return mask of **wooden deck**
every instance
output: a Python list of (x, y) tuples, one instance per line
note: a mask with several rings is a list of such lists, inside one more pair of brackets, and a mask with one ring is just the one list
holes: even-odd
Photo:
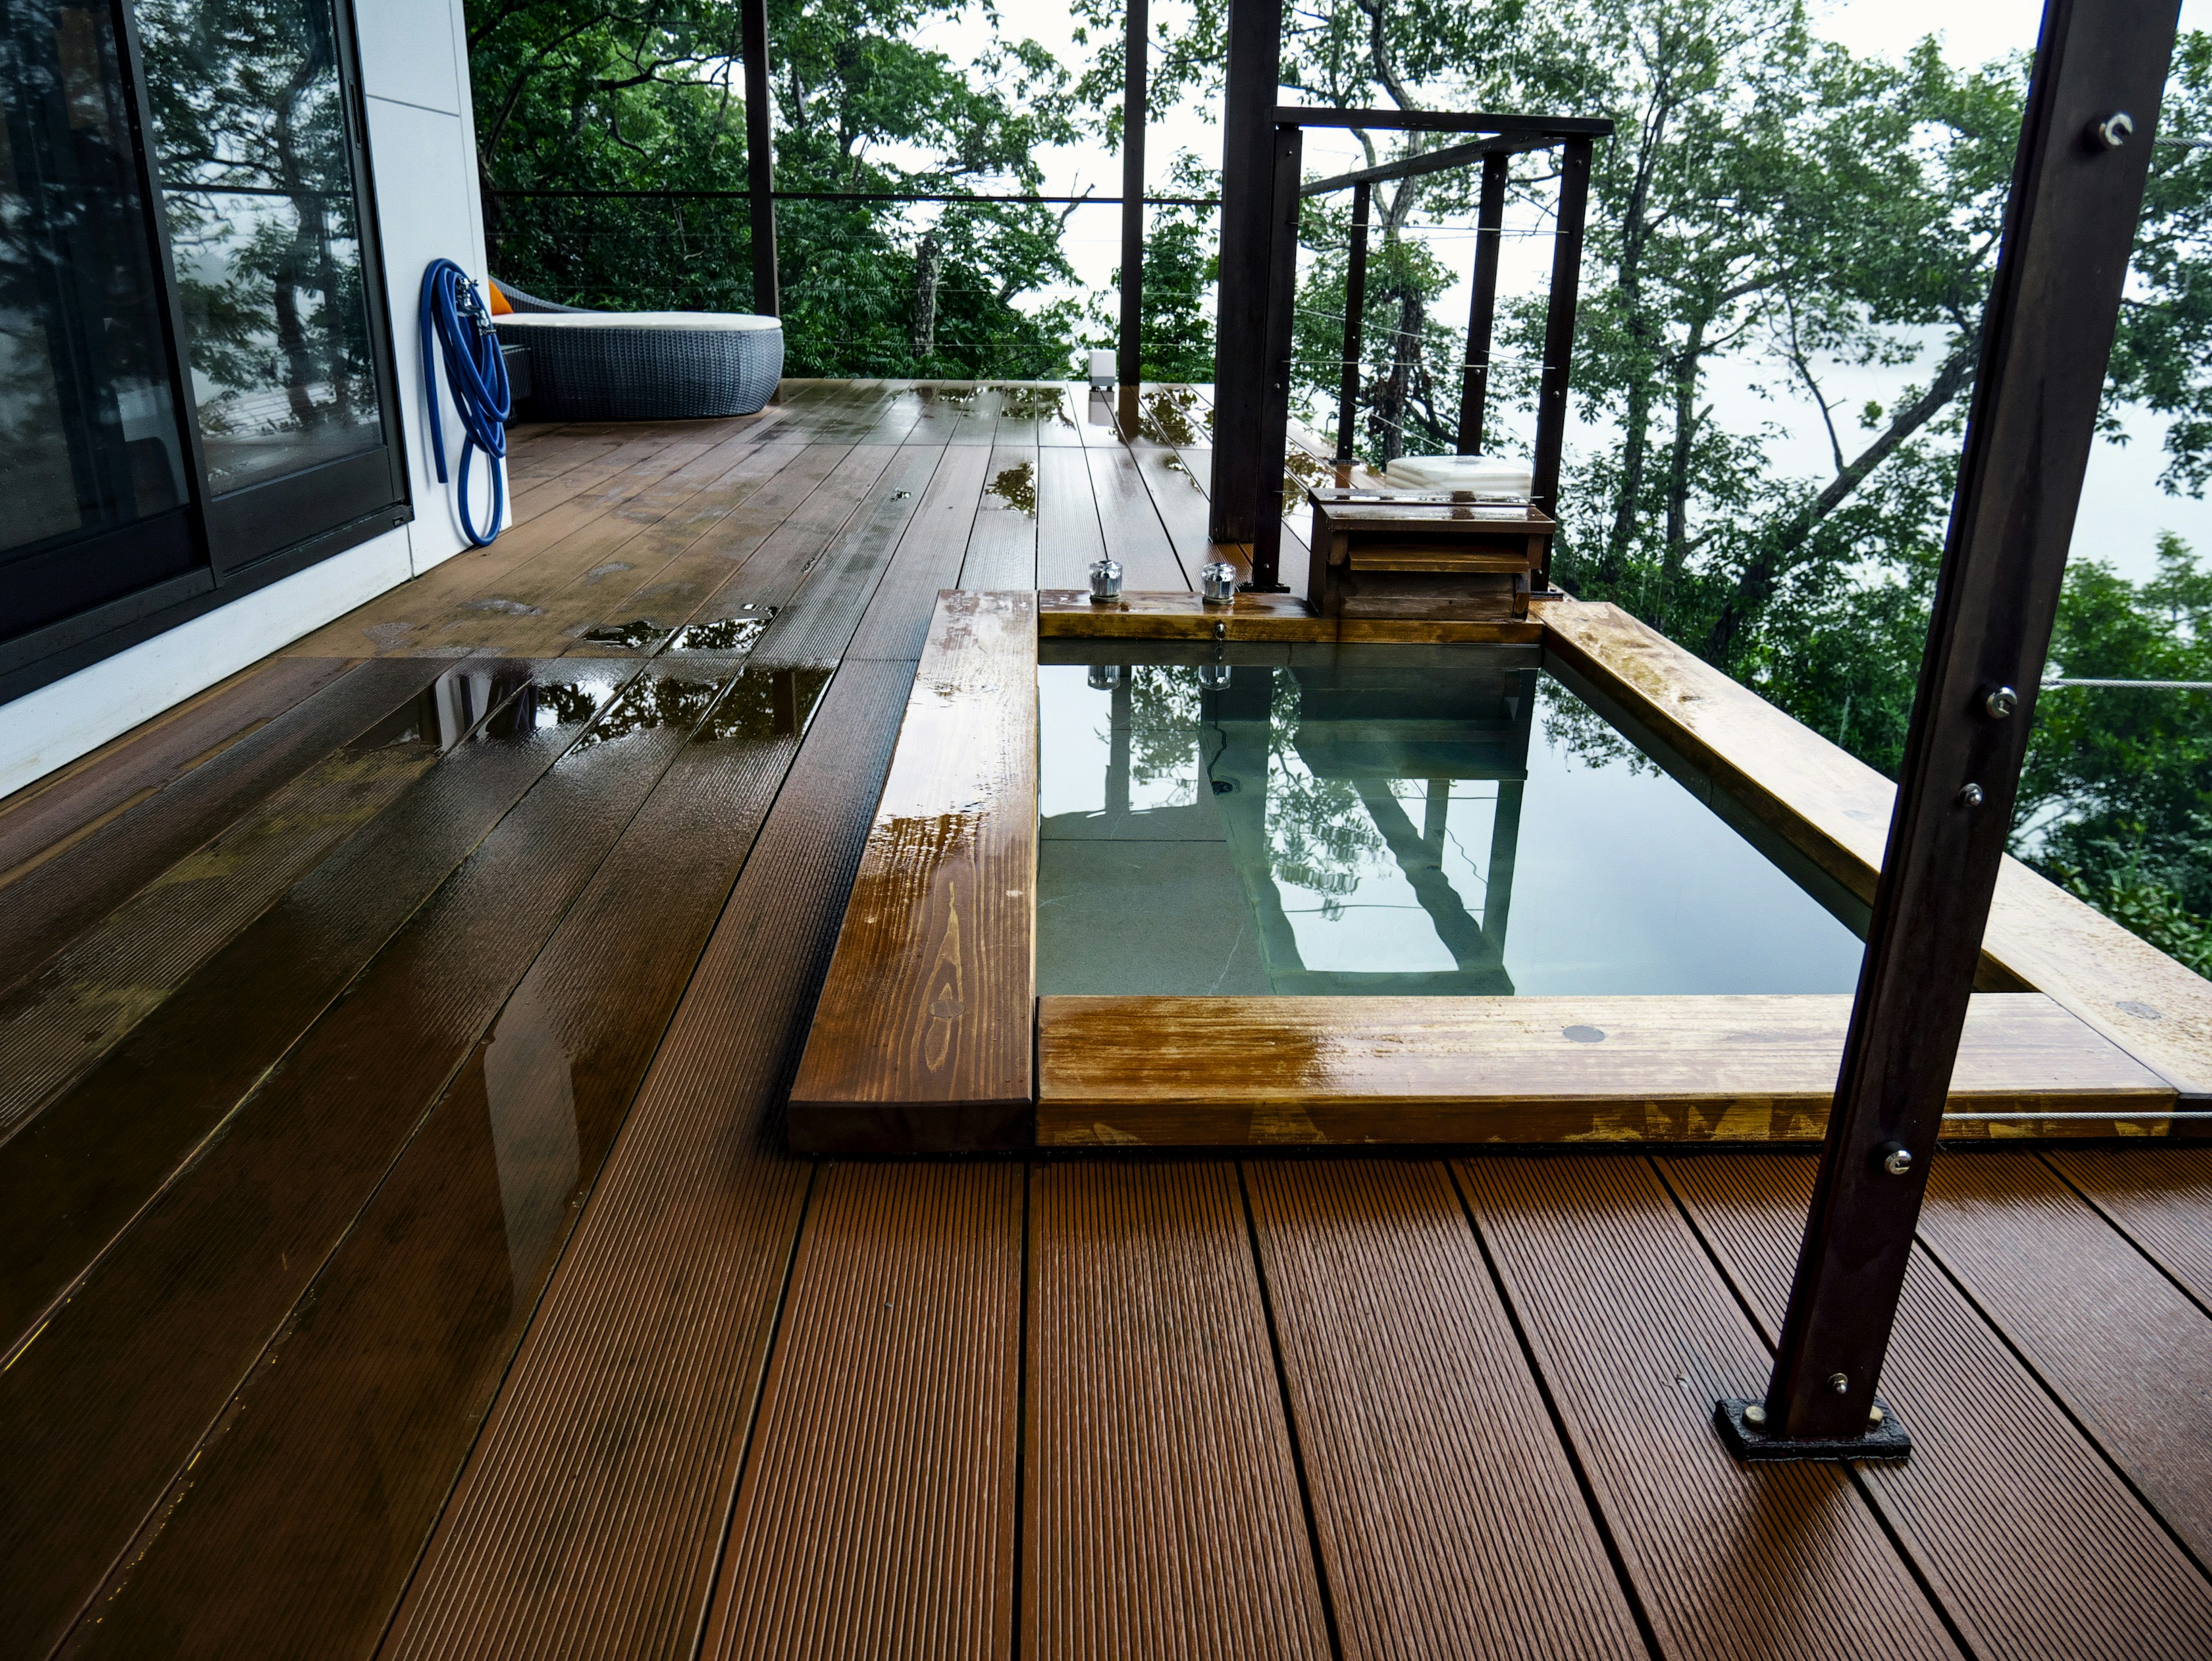
[(514, 527), (0, 806), (0, 1653), (223, 1657), (2178, 1657), (2212, 1655), (2212, 1148), (2091, 1147), (1941, 1155), (1884, 1386), (1918, 1444), (1908, 1466), (1738, 1468), (1708, 1423), (1712, 1400), (1763, 1385), (1813, 1167), (1797, 1155), (1020, 1159), (869, 1164), (791, 1157), (780, 1116), (940, 587), (1072, 587), (1107, 547), (1139, 588), (1186, 587), (1206, 557), (1204, 399), (1170, 393), (1125, 447), (1082, 394), (798, 382), (748, 420), (532, 432), (516, 447)]

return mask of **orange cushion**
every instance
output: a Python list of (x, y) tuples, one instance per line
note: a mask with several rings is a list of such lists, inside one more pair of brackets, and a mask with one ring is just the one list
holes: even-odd
[(486, 286), (489, 293), (489, 312), (494, 316), (509, 315), (514, 313), (514, 309), (495, 283), (487, 278)]

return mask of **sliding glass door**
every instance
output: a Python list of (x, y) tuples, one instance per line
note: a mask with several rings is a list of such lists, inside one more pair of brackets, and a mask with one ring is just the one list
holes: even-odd
[(0, 81), (7, 103), (0, 135), (0, 584), (10, 633), (50, 625), (108, 599), (188, 575), (200, 561), (188, 513), (190, 459), (172, 374), (167, 327), (109, 7), (56, 0), (0, 0)]
[(0, 0), (0, 696), (21, 665), (133, 622), (138, 636), (357, 541), (404, 517), (404, 489), (348, 14), (326, 0)]
[(363, 244), (361, 180), (333, 0), (139, 0), (135, 9), (156, 180), (175, 282), (217, 566), (242, 564), (279, 545), (305, 508), (333, 502), (365, 510), (389, 499), (390, 478)]

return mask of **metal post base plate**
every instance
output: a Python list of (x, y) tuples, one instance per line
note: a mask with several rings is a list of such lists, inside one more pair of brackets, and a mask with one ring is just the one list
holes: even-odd
[(1238, 585), (1238, 592), (1256, 593), (1288, 594), (1291, 591), (1287, 585), (1279, 582), (1264, 585), (1250, 582), (1243, 582)]
[(1742, 1462), (1779, 1462), (1815, 1460), (1902, 1460), (1910, 1457), (1912, 1443), (1909, 1432), (1888, 1405), (1877, 1398), (1875, 1404), (1884, 1414), (1881, 1423), (1856, 1436), (1792, 1438), (1770, 1434), (1761, 1427), (1746, 1422), (1742, 1415), (1750, 1402), (1728, 1398), (1717, 1402), (1714, 1412), (1715, 1425), (1735, 1457)]

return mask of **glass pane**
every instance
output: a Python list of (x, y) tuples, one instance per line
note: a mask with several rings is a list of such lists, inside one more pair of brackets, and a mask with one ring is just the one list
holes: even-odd
[[(0, 95), (6, 102), (0, 137), (0, 549), (18, 550), (82, 537), (181, 505), (185, 471), (166, 366), (149, 233), (132, 164), (132, 145), (107, 6), (52, 0), (0, 0)], [(10, 615), (21, 607), (11, 581)]]
[(1102, 642), (1046, 643), (1040, 669), (1037, 987), (1040, 995), (1515, 995), (1851, 992), (1863, 950), (1860, 940), (1721, 818), (1540, 668), (1534, 648), (1228, 648), (1243, 661), (1144, 661), (1174, 652)]
[(146, 0), (137, 10), (173, 259), (182, 293), (189, 354), (210, 493), (221, 493), (376, 447), (382, 440), (372, 365), (359, 228), (330, 0)]

